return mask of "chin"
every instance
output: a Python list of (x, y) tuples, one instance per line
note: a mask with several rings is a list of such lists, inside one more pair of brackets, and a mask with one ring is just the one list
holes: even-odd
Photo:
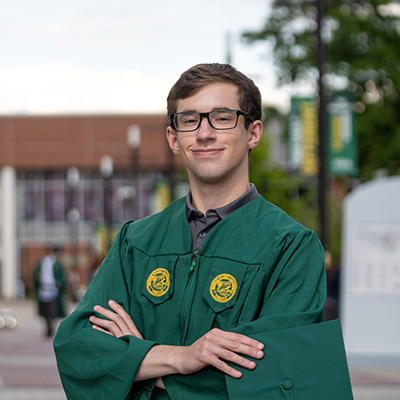
[(217, 168), (213, 169), (211, 168), (207, 170), (201, 169), (203, 170), (192, 170), (192, 174), (195, 180), (200, 183), (209, 184), (214, 184), (221, 183), (232, 178), (232, 177), (236, 175), (237, 168)]
[(215, 174), (201, 175), (196, 175), (196, 178), (198, 182), (201, 182), (207, 184), (215, 184), (223, 182), (228, 176), (228, 174), (222, 173), (224, 174), (218, 173), (220, 174), (216, 173)]

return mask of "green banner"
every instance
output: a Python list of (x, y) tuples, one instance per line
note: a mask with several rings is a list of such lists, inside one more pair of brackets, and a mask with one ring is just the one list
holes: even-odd
[(328, 148), (327, 167), (329, 175), (334, 176), (353, 176), (358, 174), (357, 130), (356, 123), (355, 104), (354, 99), (351, 93), (334, 93), (331, 97), (327, 105), (327, 128)]
[[(354, 98), (351, 93), (336, 93), (331, 96), (326, 108), (327, 164), (327, 171), (330, 176), (353, 176), (358, 174), (358, 152), (356, 119)], [(318, 112), (316, 99), (312, 97), (303, 98), (292, 98), (288, 124), (289, 136), (288, 151), (289, 165), (292, 170), (304, 176), (317, 176), (319, 164), (318, 149)]]
[(316, 176), (318, 172), (318, 123), (317, 106), (314, 98), (291, 98), (291, 111), (289, 117), (289, 122), (288, 126), (289, 130), (289, 166), (294, 170), (305, 176)]

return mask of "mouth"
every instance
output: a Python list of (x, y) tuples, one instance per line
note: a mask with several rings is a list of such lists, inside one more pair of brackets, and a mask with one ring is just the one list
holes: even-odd
[(192, 151), (195, 156), (204, 157), (208, 157), (220, 154), (223, 150), (224, 149), (195, 149), (197, 150), (192, 150)]

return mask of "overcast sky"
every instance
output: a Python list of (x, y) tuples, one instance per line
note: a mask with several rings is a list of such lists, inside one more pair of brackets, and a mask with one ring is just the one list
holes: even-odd
[(232, 64), (253, 78), (262, 91), (264, 102), (284, 104), (288, 95), (277, 90), (271, 59), (271, 52), (265, 43), (247, 47), (240, 40), (240, 35), (244, 30), (259, 30), (268, 16), (270, 0), (52, 0), (0, 0), (0, 114), (106, 113), (154, 113), (165, 112), (166, 97), (170, 88), (182, 72), (193, 65), (203, 62), (226, 62), (227, 34), (231, 34)]

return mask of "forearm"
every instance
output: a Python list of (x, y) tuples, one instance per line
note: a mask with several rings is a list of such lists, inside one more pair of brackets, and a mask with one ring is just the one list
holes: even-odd
[(176, 373), (181, 373), (179, 366), (180, 360), (185, 350), (185, 348), (181, 346), (156, 345), (151, 348), (144, 358), (136, 375), (135, 381), (140, 381), (153, 378), (157, 378)]
[(190, 346), (179, 346), (157, 345), (152, 347), (143, 359), (135, 378), (135, 381), (161, 377), (173, 374), (191, 374), (200, 370), (207, 366), (212, 366), (225, 373), (235, 378), (240, 378), (242, 373), (226, 363), (227, 360), (232, 363), (243, 367), (247, 369), (254, 369), (256, 365), (254, 361), (249, 360), (246, 356), (258, 359), (262, 359), (264, 345), (261, 343), (248, 337), (229, 332), (225, 332), (217, 329), (214, 329), (200, 338)]

